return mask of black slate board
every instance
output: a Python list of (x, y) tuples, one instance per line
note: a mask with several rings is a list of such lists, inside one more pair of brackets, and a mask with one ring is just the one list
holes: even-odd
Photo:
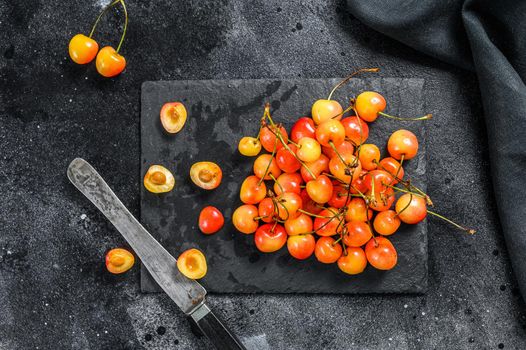
[[(208, 274), (200, 281), (209, 292), (233, 293), (423, 293), (427, 287), (427, 226), (425, 222), (415, 226), (404, 226), (391, 238), (399, 254), (398, 264), (393, 270), (384, 272), (368, 267), (363, 274), (356, 276), (345, 275), (334, 265), (319, 264), (313, 257), (305, 261), (298, 261), (289, 256), (286, 247), (273, 254), (260, 253), (255, 248), (252, 235), (239, 234), (233, 227), (230, 220), (233, 209), (240, 205), (239, 188), (242, 181), (251, 171), (254, 158), (242, 157), (237, 150), (238, 140), (245, 135), (256, 136), (265, 101), (271, 102), (273, 119), (284, 123), (288, 129), (299, 116), (309, 115), (312, 102), (326, 95), (340, 79), (330, 79), (169, 81), (146, 82), (142, 85), (141, 110), (141, 135), (142, 149), (141, 178), (151, 164), (163, 164), (175, 174), (176, 184), (172, 192), (159, 195), (151, 194), (141, 186), (141, 219), (146, 228), (176, 257), (184, 250), (193, 247), (201, 249), (206, 255), (209, 267)], [(363, 90), (381, 91), (388, 101), (387, 110), (394, 115), (417, 116), (423, 114), (423, 79), (394, 79), (355, 79), (334, 95), (342, 104)], [(371, 126), (369, 141), (384, 146), (390, 133), (402, 127), (415, 132), (421, 142), (418, 156), (403, 166), (421, 188), (425, 177), (425, 131), (423, 122), (397, 122), (381, 117)], [(201, 190), (192, 183), (189, 177), (190, 165), (198, 161), (214, 161), (223, 168), (223, 181), (219, 188), (213, 191)], [(159, 112), (163, 104), (169, 101), (183, 101), (188, 111), (188, 120), (182, 131), (174, 136), (165, 133), (160, 123)], [(225, 227), (215, 235), (207, 236), (200, 233), (197, 222), (200, 209), (207, 205), (213, 205), (221, 209), (225, 217)], [(141, 272), (141, 289), (146, 292), (160, 291), (143, 266)]]

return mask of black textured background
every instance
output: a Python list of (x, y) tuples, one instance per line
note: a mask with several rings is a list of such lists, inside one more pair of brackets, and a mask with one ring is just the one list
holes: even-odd
[[(479, 229), (477, 236), (467, 236), (436, 220), (429, 220), (429, 267), (430, 271), (429, 292), (424, 296), (281, 296), (275, 295), (209, 296), (210, 303), (244, 341), (257, 349), (353, 348), (441, 349), (526, 348), (525, 318), (501, 236), (489, 179), (487, 151), (476, 76), (422, 55), (365, 27), (346, 13), (343, 1), (211, 1), (128, 1), (131, 22), (123, 53), (128, 61), (128, 70), (116, 80), (99, 79), (93, 66), (77, 67), (67, 59), (67, 41), (78, 31), (88, 31), (103, 1), (1, 0), (0, 5), (0, 219), (0, 349), (104, 349), (109, 348), (186, 349), (211, 347), (206, 340), (194, 338), (182, 314), (165, 295), (144, 295), (139, 292), (139, 268), (123, 276), (112, 276), (104, 272), (103, 259), (106, 249), (123, 243), (117, 231), (66, 181), (65, 170), (70, 160), (79, 155), (93, 163), (133, 213), (139, 214), (140, 163), (139, 120), (141, 82), (148, 80), (326, 77), (342, 76), (359, 67), (380, 66), (384, 77), (423, 78), (430, 82), (426, 108), (436, 116), (428, 125), (428, 190), (442, 211)], [(112, 30), (121, 23), (119, 15), (109, 15), (96, 37), (102, 44), (116, 44), (120, 33)]]

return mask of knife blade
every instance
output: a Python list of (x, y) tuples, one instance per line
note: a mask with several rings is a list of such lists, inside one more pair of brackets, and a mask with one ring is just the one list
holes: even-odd
[(193, 319), (199, 328), (212, 342), (219, 349), (245, 349), (243, 345), (219, 320), (205, 303), (206, 290), (195, 280), (189, 279), (180, 273), (176, 265), (176, 260), (140, 223), (129, 211), (110, 188), (104, 180), (90, 164), (81, 158), (76, 158), (70, 164), (67, 170), (67, 176), (74, 186), (82, 193), (98, 208), (123, 236), (132, 248), (158, 284), (178, 306), (182, 311)]

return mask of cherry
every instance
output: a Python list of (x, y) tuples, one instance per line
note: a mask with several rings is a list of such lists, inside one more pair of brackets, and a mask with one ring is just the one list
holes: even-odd
[(269, 223), (274, 222), (276, 217), (277, 217), (277, 207), (275, 203), (273, 198), (267, 197), (260, 201), (258, 205), (258, 214), (260, 218), (263, 222)]
[(297, 211), (302, 208), (302, 201), (300, 195), (290, 192), (286, 192), (277, 197), (276, 202), (277, 200), (278, 215), (282, 220), (286, 220), (290, 218), (296, 218), (300, 213)]
[(307, 189), (302, 189), (300, 196), (302, 199), (302, 205), (303, 203), (302, 210), (303, 210), (309, 213), (315, 214), (319, 214), (323, 209), (315, 202), (312, 200), (306, 190)]
[(316, 244), (314, 236), (311, 234), (304, 235), (299, 235), (289, 236), (287, 240), (287, 247), (290, 255), (297, 259), (302, 260), (309, 258), (313, 253), (315, 249)]
[(418, 141), (416, 136), (411, 132), (407, 130), (402, 129), (396, 131), (389, 137), (388, 144), (388, 151), (391, 156), (397, 160), (402, 160), (400, 159), (408, 160), (413, 158), (417, 154), (418, 150)]
[(363, 249), (359, 247), (348, 247), (346, 250), (346, 254), (342, 255), (337, 261), (338, 266), (341, 271), (347, 274), (353, 275), (362, 273), (365, 269), (367, 265), (367, 259), (365, 253)]
[(252, 175), (246, 178), (243, 182), (241, 186), (240, 193), (240, 198), (243, 203), (248, 204), (256, 204), (265, 198), (267, 191), (265, 183), (260, 181), (258, 177)]
[(372, 122), (376, 120), (380, 112), (383, 112), (386, 106), (386, 102), (384, 97), (377, 92), (369, 91), (365, 91), (358, 95), (355, 102), (355, 108), (357, 113), (359, 117), (368, 122)]
[(365, 201), (361, 198), (353, 198), (348, 204), (346, 213), (345, 220), (350, 221), (357, 221), (366, 222), (372, 218), (372, 210), (367, 208)]
[(371, 265), (377, 269), (382, 270), (390, 270), (396, 266), (397, 260), (397, 254), (396, 250), (392, 244), (387, 238), (380, 236), (372, 238), (366, 245), (365, 248), (365, 253), (368, 261)]
[(320, 175), (314, 180), (309, 181), (306, 185), (306, 189), (311, 199), (317, 203), (322, 204), (327, 203), (332, 196), (333, 192), (333, 185), (330, 179), (325, 175)]
[(393, 185), (399, 182), (396, 178), (401, 179), (403, 179), (404, 175), (404, 170), (400, 163), (395, 159), (391, 157), (385, 157), (387, 158), (383, 158), (380, 162), (380, 168), (381, 168), (389, 173), (393, 175), (393, 179), (392, 183)]
[(383, 170), (374, 170), (368, 172), (364, 177), (364, 183), (368, 190), (373, 190), (373, 187), (375, 192), (384, 192), (388, 189), (390, 184), (393, 182), (393, 178), (391, 174)]
[(296, 153), (299, 159), (303, 161), (308, 163), (313, 162), (320, 158), (321, 154), (321, 147), (317, 140), (309, 137), (304, 137), (298, 141), (298, 148)]
[(328, 120), (341, 120), (343, 113), (343, 109), (341, 105), (336, 101), (328, 99), (327, 100), (321, 99), (315, 102), (312, 107), (311, 111), (313, 120), (315, 124), (319, 125)]
[(160, 112), (160, 120), (163, 127), (167, 132), (173, 134), (178, 133), (182, 129), (185, 124), (187, 117), (187, 112), (185, 106), (180, 102), (168, 102), (163, 105)]
[(291, 130), (290, 138), (294, 143), (298, 143), (302, 138), (307, 137), (314, 139), (315, 137), (315, 126), (314, 122), (311, 118), (307, 117), (300, 117), (294, 124)]
[(423, 220), (427, 215), (427, 209), (426, 200), (422, 197), (408, 193), (406, 193), (400, 197), (397, 201), (395, 208), (397, 214), (399, 219), (403, 222), (409, 224), (415, 224)]
[(298, 173), (282, 173), (276, 180), (274, 187), (274, 191), (278, 196), (284, 192), (291, 192), (295, 193), (300, 194), (301, 190), (301, 185), (303, 181), (302, 176)]
[(271, 180), (273, 176), (275, 178), (280, 177), (281, 171), (278, 165), (275, 158), (269, 154), (263, 154), (258, 156), (255, 161), (253, 165), (253, 170), (255, 175), (259, 178), (265, 180)]
[(147, 190), (153, 193), (164, 193), (168, 192), (172, 190), (175, 184), (175, 179), (171, 172), (166, 168), (160, 165), (151, 165), (147, 171), (144, 177), (143, 184)]
[(373, 235), (370, 226), (366, 223), (362, 221), (351, 221), (346, 224), (346, 233), (343, 239), (344, 244), (351, 247), (359, 247), (366, 244), (370, 240)]
[(331, 174), (335, 176), (338, 179), (348, 184), (351, 182), (351, 177), (353, 183), (357, 180), (360, 173), (361, 173), (362, 169), (361, 165), (358, 159), (354, 155), (344, 154), (340, 156), (342, 157), (337, 156), (332, 158), (329, 163), (329, 167)]
[(261, 150), (262, 146), (260, 141), (257, 138), (245, 136), (240, 141), (238, 145), (238, 149), (241, 154), (245, 156), (255, 156), (259, 154)]
[(286, 130), (283, 126), (273, 125), (266, 125), (261, 128), (260, 133), (260, 141), (264, 149), (269, 152), (273, 152), (275, 148), (276, 151), (283, 147), (283, 145), (276, 135), (280, 134), (284, 142), (288, 144), (288, 135)]
[(315, 247), (315, 253), (314, 251), (316, 257), (319, 262), (328, 264), (336, 262), (340, 258), (342, 254), (342, 246), (335, 241), (332, 237), (320, 237), (317, 241)]
[(124, 57), (117, 52), (114, 48), (110, 46), (106, 46), (99, 51), (97, 55), (96, 62), (96, 67), (99, 74), (105, 77), (113, 77), (119, 75), (124, 69), (126, 65), (126, 61)]
[(354, 194), (362, 194), (366, 192), (368, 190), (365, 182), (364, 179), (367, 173), (365, 170), (362, 170), (359, 175), (355, 180), (353, 177), (353, 184), (351, 188), (351, 193)]
[(106, 255), (105, 260), (105, 264), (108, 271), (113, 274), (120, 274), (125, 272), (132, 268), (135, 262), (135, 258), (133, 254), (129, 251), (123, 248), (114, 248), (109, 251)]
[(348, 154), (353, 155), (354, 153), (354, 147), (351, 142), (345, 141), (343, 141), (340, 145), (336, 146), (335, 149), (331, 147), (322, 147), (322, 151), (329, 159), (334, 157), (338, 155), (338, 154), (343, 155)]
[(375, 188), (374, 197), (372, 191), (368, 191), (366, 194), (367, 197), (370, 198), (369, 207), (374, 210), (379, 212), (387, 210), (391, 208), (395, 200), (394, 190), (392, 188), (388, 188), (383, 191), (379, 192)]
[(372, 170), (376, 169), (380, 160), (380, 150), (376, 145), (372, 144), (363, 144), (359, 149), (359, 159), (363, 169), (368, 170)]
[(343, 219), (338, 213), (337, 208), (329, 208), (323, 210), (315, 217), (313, 227), (315, 232), (320, 236), (332, 236), (338, 233), (337, 229), (342, 226), (340, 223)]
[(257, 220), (258, 214), (258, 209), (253, 205), (246, 204), (237, 208), (234, 212), (232, 216), (232, 222), (235, 228), (239, 231), (243, 233), (248, 234), (254, 233), (257, 229), (259, 224)]
[(215, 207), (211, 206), (206, 206), (208, 207), (203, 208), (199, 216), (199, 222), (198, 220), (200, 230), (205, 234), (212, 234), (217, 232), (223, 227), (224, 223), (224, 218), (221, 212)]
[(96, 56), (99, 49), (98, 43), (90, 37), (88, 37), (82, 34), (77, 34), (69, 41), (69, 54), (71, 58), (75, 63), (80, 64), (86, 64), (92, 61)]
[(378, 213), (375, 218), (373, 225), (376, 232), (382, 235), (386, 236), (391, 235), (397, 231), (401, 223), (401, 221), (398, 217), (397, 213), (392, 210), (387, 210)]
[(317, 127), (316, 132), (316, 138), (321, 145), (327, 147), (336, 147), (343, 143), (345, 139), (345, 130), (343, 126), (339, 121), (334, 119), (330, 119), (322, 123)]
[(190, 177), (194, 184), (206, 190), (211, 190), (216, 188), (220, 185), (222, 178), (222, 170), (217, 164), (213, 162), (204, 161), (202, 162), (197, 162), (192, 165), (190, 171)]
[(347, 198), (348, 191), (347, 189), (343, 187), (339, 181), (333, 181), (333, 191), (332, 196), (327, 203), (330, 206), (338, 209), (344, 207), (347, 201), (348, 196)]
[(342, 125), (344, 126), (346, 138), (355, 145), (359, 145), (363, 143), (368, 139), (369, 133), (369, 129), (368, 124), (357, 116), (351, 116), (341, 120)]
[(254, 238), (256, 247), (262, 252), (269, 253), (274, 252), (280, 249), (284, 246), (287, 241), (287, 234), (283, 226), (279, 224), (264, 224), (257, 229)]
[(301, 212), (300, 215), (294, 218), (290, 218), (286, 220), (284, 225), (286, 231), (290, 236), (295, 235), (306, 234), (312, 232), (313, 226), (313, 222), (310, 216)]
[(276, 161), (278, 166), (283, 172), (290, 173), (294, 173), (300, 169), (301, 165), (295, 156), (298, 148), (293, 144), (289, 144), (288, 149), (282, 148), (277, 152), (276, 157)]
[(177, 267), (180, 272), (185, 276), (190, 279), (198, 279), (202, 278), (206, 275), (207, 271), (207, 266), (206, 259), (204, 255), (199, 249), (192, 248), (183, 252), (177, 259)]
[[(308, 162), (301, 168), (300, 172), (303, 179), (306, 182), (313, 180), (321, 174), (321, 173), (329, 171), (329, 159), (326, 155), (321, 154), (319, 158), (312, 162)], [(310, 172), (306, 169), (309, 168)], [(313, 175), (316, 177), (311, 176)]]

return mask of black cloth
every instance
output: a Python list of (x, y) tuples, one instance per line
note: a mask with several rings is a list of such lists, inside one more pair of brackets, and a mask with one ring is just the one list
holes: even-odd
[(479, 81), (488, 135), (492, 179), (501, 223), (512, 264), (523, 298), (526, 299), (526, 94), (526, 0), (420, 0), (416, 1), (400, 0), (348, 0), (348, 6), (351, 13), (367, 25), (420, 51), (444, 61), (476, 72)]

